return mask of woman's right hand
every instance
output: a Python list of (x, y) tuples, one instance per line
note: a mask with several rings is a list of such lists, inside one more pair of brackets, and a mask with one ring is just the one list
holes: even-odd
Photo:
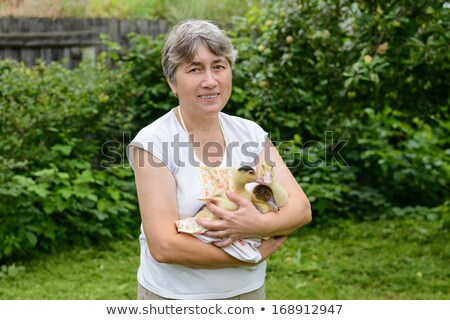
[(273, 237), (262, 241), (260, 246), (258, 248), (262, 257), (261, 262), (265, 260), (278, 250), (281, 246), (286, 240), (288, 236), (276, 236), (278, 237)]

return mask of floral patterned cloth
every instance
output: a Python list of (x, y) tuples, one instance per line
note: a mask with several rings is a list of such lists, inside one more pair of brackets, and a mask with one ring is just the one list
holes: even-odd
[(233, 189), (233, 176), (237, 170), (234, 168), (217, 168), (203, 166), (199, 168), (200, 180), (203, 190), (205, 198), (224, 191)]
[(195, 235), (203, 233), (207, 231), (207, 229), (206, 229), (201, 226), (196, 222), (196, 218), (187, 218), (185, 219), (179, 220), (175, 222), (177, 227), (179, 233), (180, 232), (187, 233)]

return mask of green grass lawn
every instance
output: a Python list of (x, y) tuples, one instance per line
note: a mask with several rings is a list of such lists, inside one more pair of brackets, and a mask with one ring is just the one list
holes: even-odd
[[(268, 299), (450, 299), (450, 268), (449, 233), (440, 222), (409, 220), (383, 221), (354, 224), (349, 221), (331, 222), (326, 225), (306, 226), (290, 237), (286, 243), (268, 262), (268, 274), (266, 287)], [(27, 262), (18, 263), (13, 267), (0, 271), (0, 299), (136, 299), (136, 272), (139, 260), (138, 240), (112, 242), (107, 248), (76, 249), (67, 252), (46, 256)]]
[(333, 225), (304, 228), (283, 247), (269, 264), (268, 297), (272, 299), (439, 299), (450, 299), (450, 261), (449, 232), (442, 227), (442, 223), (408, 220), (401, 221), (383, 221), (354, 224), (349, 221), (339, 222)]

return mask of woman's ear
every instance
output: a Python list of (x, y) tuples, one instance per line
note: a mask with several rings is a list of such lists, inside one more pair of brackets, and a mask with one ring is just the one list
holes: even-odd
[(178, 97), (177, 89), (175, 84), (170, 81), (169, 78), (166, 77), (166, 79), (175, 97)]

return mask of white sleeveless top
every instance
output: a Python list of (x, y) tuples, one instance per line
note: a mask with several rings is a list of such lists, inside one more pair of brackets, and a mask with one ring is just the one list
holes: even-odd
[[(262, 263), (252, 270), (242, 268), (204, 269), (193, 268), (180, 265), (159, 263), (151, 256), (141, 224), (140, 246), (141, 250), (140, 261), (137, 278), (139, 283), (148, 290), (165, 298), (180, 299), (223, 299), (249, 292), (257, 289), (264, 284), (266, 263)], [(172, 110), (141, 130), (127, 148), (127, 155), (132, 168), (134, 164), (133, 148), (137, 147), (146, 150), (165, 164), (176, 180), (179, 219), (191, 218), (205, 202), (196, 199), (202, 198), (210, 191), (204, 190), (205, 183), (205, 176), (201, 174), (203, 164), (199, 163), (189, 143), (189, 137), (176, 117), (175, 112)], [(242, 118), (231, 116), (221, 112), (219, 117), (227, 143), (227, 147), (222, 162), (217, 169), (223, 168), (225, 173), (228, 167), (255, 166), (255, 160), (262, 150), (268, 134), (256, 123)], [(211, 168), (213, 175), (216, 168)]]

